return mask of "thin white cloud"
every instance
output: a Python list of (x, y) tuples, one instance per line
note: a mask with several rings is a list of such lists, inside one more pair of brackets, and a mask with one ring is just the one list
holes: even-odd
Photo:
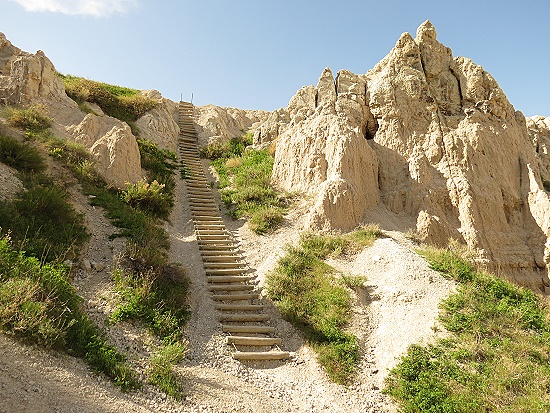
[(86, 15), (100, 18), (109, 16), (113, 14), (119, 14), (124, 13), (133, 7), (137, 5), (138, 0), (11, 0), (20, 4), (26, 10), (32, 12), (49, 12), (60, 13), (70, 15)]

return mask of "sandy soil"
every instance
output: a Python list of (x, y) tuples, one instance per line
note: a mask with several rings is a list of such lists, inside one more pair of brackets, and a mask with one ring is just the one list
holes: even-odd
[[(292, 359), (285, 362), (238, 362), (232, 359), (207, 289), (205, 275), (198, 251), (183, 182), (178, 182), (176, 207), (166, 227), (172, 242), (171, 259), (184, 265), (191, 282), (190, 306), (193, 316), (183, 332), (190, 345), (187, 357), (177, 368), (184, 380), (188, 395), (182, 403), (172, 402), (146, 384), (142, 392), (123, 394), (103, 377), (92, 373), (82, 361), (68, 356), (22, 345), (5, 335), (0, 335), (0, 413), (25, 412), (322, 412), (394, 412), (395, 408), (381, 391), (388, 369), (394, 365), (398, 356), (412, 343), (433, 338), (439, 300), (454, 290), (454, 285), (429, 269), (425, 261), (413, 252), (410, 245), (400, 233), (390, 232), (373, 246), (354, 256), (328, 262), (342, 272), (366, 276), (368, 280), (364, 289), (356, 295), (350, 330), (358, 336), (362, 347), (363, 359), (356, 381), (348, 388), (331, 383), (316, 361), (314, 354), (291, 325), (282, 319), (272, 305), (268, 310), (279, 337), (283, 338), (283, 348), (291, 351)], [(73, 199), (85, 216), (93, 236), (82, 257), (97, 266), (91, 270), (75, 269), (75, 285), (84, 298), (86, 309), (100, 325), (104, 325), (112, 302), (113, 290), (110, 272), (123, 245), (121, 240), (110, 241), (107, 237), (115, 231), (101, 211), (90, 206), (87, 199), (75, 191)], [(304, 208), (308, 208), (308, 201), (302, 201), (289, 215), (283, 228), (268, 236), (258, 236), (252, 233), (243, 222), (226, 219), (227, 226), (242, 243), (242, 250), (252, 268), (256, 269), (261, 286), (267, 273), (274, 267), (286, 244), (298, 240)], [(142, 371), (154, 341), (137, 326), (126, 323), (107, 327), (108, 335), (116, 345), (129, 354), (129, 359)]]

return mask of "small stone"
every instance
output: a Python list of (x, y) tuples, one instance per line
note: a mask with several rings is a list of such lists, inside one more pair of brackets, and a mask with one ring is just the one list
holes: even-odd
[(91, 271), (92, 268), (91, 263), (89, 260), (85, 259), (81, 262), (81, 269), (88, 272)]

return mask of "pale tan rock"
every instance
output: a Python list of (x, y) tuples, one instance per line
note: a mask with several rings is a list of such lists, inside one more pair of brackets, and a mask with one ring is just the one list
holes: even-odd
[(536, 116), (526, 119), (526, 123), (530, 137), (538, 159), (539, 160), (539, 164), (541, 176), (544, 180), (550, 182), (550, 117)]
[(56, 75), (54, 66), (48, 58), (40, 50), (35, 54), (26, 53), (15, 47), (7, 40), (4, 34), (0, 33), (0, 101), (5, 104), (14, 105), (26, 105), (38, 99), (52, 99), (57, 100), (61, 98), (65, 95), (63, 82)]
[(268, 117), (269, 113), (264, 111), (249, 110), (221, 107), (213, 105), (195, 107), (195, 129), (197, 130), (199, 146), (203, 146), (218, 141), (222, 142), (241, 135), (250, 131), (254, 131), (256, 127)]
[(548, 126), (544, 118), (526, 120), (520, 112), (516, 112), (492, 76), (470, 60), (462, 57), (453, 58), (451, 50), (438, 42), (435, 29), (430, 22), (425, 22), (418, 29), (416, 38), (405, 32), (387, 56), (363, 76), (340, 70), (335, 83), (330, 70), (325, 69), (315, 89), (316, 105), (314, 112), (306, 110), (296, 117), (302, 107), (309, 108), (312, 88), (301, 89), (284, 111), (289, 116), (278, 123), (273, 117), (260, 128), (263, 145), (275, 138), (277, 143), (272, 181), (284, 190), (300, 190), (315, 198), (307, 223), (313, 230), (351, 229), (374, 211), (396, 217), (395, 222), (415, 221), (418, 235), (427, 242), (445, 245), (451, 237), (466, 243), (477, 255), (479, 262), (522, 284), (543, 289), (549, 284), (548, 271), (550, 260), (550, 199), (542, 184), (542, 178), (548, 176), (547, 149)]
[(140, 156), (139, 149), (135, 138), (132, 134), (129, 125), (123, 124), (120, 126), (115, 126), (101, 138), (94, 142), (89, 151), (94, 155), (100, 175), (110, 183), (120, 188), (124, 187), (128, 183), (135, 183), (142, 178)]
[(15, 198), (16, 194), (22, 190), (23, 190), (23, 184), (17, 176), (17, 171), (14, 169), (0, 162), (0, 200), (7, 200), (9, 201)]
[(147, 97), (158, 100), (158, 106), (147, 113), (138, 119), (135, 124), (139, 132), (139, 137), (151, 141), (160, 147), (177, 152), (177, 145), (179, 133), (179, 128), (177, 123), (178, 115), (176, 103), (168, 99), (163, 98), (161, 94), (157, 91), (143, 91), (142, 94)]
[[(98, 107), (92, 107), (94, 114), (86, 114), (81, 111), (76, 103), (66, 95), (63, 81), (57, 76), (52, 62), (40, 50), (35, 54), (24, 52), (14, 46), (0, 32), (0, 102), (10, 105), (40, 105), (52, 120), (52, 132), (57, 138), (73, 140), (82, 144), (91, 151), (99, 173), (109, 184), (121, 187), (126, 182), (137, 182), (141, 177), (141, 166), (139, 152), (136, 140), (127, 124), (104, 114)], [(145, 128), (145, 135), (152, 136), (151, 128)]]

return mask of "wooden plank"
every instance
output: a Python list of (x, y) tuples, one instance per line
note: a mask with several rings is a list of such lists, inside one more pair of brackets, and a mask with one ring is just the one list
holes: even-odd
[(279, 338), (273, 337), (254, 337), (232, 336), (226, 336), (226, 344), (244, 345), (251, 346), (264, 346), (281, 345), (283, 341)]
[(258, 326), (236, 325), (222, 325), (222, 331), (229, 333), (256, 333), (260, 334), (273, 333), (275, 332), (275, 328), (270, 326)]
[(265, 307), (264, 305), (254, 304), (216, 304), (215, 307), (216, 310), (225, 311), (259, 311), (264, 309)]
[(239, 276), (217, 276), (207, 277), (207, 281), (211, 283), (239, 283), (248, 281), (255, 278), (254, 276), (246, 276), (243, 275)]
[(282, 351), (258, 352), (244, 352), (239, 351), (232, 353), (232, 358), (239, 360), (281, 360), (286, 359), (290, 357), (290, 353)]
[(223, 314), (219, 316), (220, 322), (258, 322), (265, 321), (269, 320), (269, 315), (265, 314)]
[(212, 299), (216, 301), (238, 301), (249, 300), (258, 299), (261, 295), (257, 293), (251, 293), (245, 294), (247, 293), (243, 294), (216, 294), (212, 295)]

